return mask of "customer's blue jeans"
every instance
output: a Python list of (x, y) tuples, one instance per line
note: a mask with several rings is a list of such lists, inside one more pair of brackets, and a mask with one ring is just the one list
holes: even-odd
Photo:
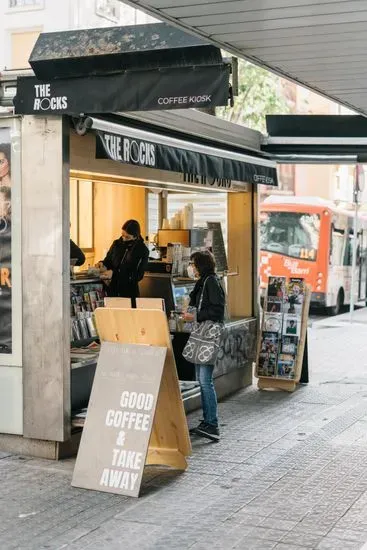
[(213, 375), (214, 365), (195, 365), (196, 379), (199, 383), (201, 391), (201, 397), (204, 422), (205, 422), (211, 425), (218, 426), (217, 403), (217, 398), (213, 380)]

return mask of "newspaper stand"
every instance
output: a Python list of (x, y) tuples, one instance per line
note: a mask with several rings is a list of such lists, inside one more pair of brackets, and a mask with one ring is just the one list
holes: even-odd
[[(143, 441), (141, 433), (135, 432), (141, 448), (145, 448), (144, 456), (146, 465), (157, 465), (168, 466), (178, 470), (184, 470), (188, 467), (186, 458), (192, 453), (186, 417), (181, 396), (166, 315), (163, 311), (146, 309), (126, 309), (105, 307), (97, 309), (95, 313), (98, 332), (102, 346), (101, 353), (106, 342), (108, 347), (112, 342), (119, 353), (120, 377), (115, 373), (117, 377), (115, 386), (119, 386), (118, 395), (126, 388), (127, 380), (130, 380), (130, 388), (135, 384), (138, 392), (143, 377), (153, 379), (152, 386), (156, 388), (154, 417)], [(106, 391), (98, 391), (98, 384), (104, 371), (108, 371), (109, 363), (97, 364), (96, 376), (72, 482), (73, 486), (134, 496), (139, 495), (142, 472), (133, 491), (118, 487), (113, 483), (105, 487), (100, 487), (100, 466), (96, 467), (97, 458), (87, 458), (96, 453), (103, 445), (103, 438), (107, 438), (105, 426), (101, 424), (101, 433), (96, 433), (92, 422), (105, 417), (105, 411), (112, 407)], [(137, 358), (137, 369), (131, 373), (131, 356), (129, 376), (124, 376), (124, 368), (127, 361), (126, 357), (131, 347)], [(143, 361), (138, 356), (140, 352), (145, 355), (150, 351), (154, 354), (153, 347), (156, 351), (156, 359)], [(93, 439), (97, 442), (93, 453)], [(164, 350), (163, 360), (159, 350)], [(88, 425), (88, 414), (92, 420)], [(112, 443), (111, 452), (117, 452), (113, 447)], [(143, 461), (141, 471), (145, 467)], [(94, 413), (97, 409), (99, 416)]]
[[(287, 378), (276, 375), (278, 374), (266, 376), (259, 374), (259, 360), (262, 343), (262, 336), (264, 331), (265, 313), (262, 316), (260, 334), (258, 340), (255, 375), (258, 379), (257, 385), (259, 389), (275, 389), (293, 392), (296, 388), (298, 383), (308, 383), (308, 365), (307, 332), (309, 311), (311, 296), (311, 289), (309, 285), (305, 286), (304, 297), (300, 319), (301, 322), (299, 340), (297, 347), (297, 352), (294, 373), (294, 378)], [(267, 309), (268, 297), (266, 297), (264, 303), (264, 313)]]

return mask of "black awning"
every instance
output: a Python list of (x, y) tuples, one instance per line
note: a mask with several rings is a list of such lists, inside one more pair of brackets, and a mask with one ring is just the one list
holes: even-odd
[(359, 115), (266, 115), (266, 121), (267, 131), (270, 137), (321, 138), (326, 138), (330, 139), (337, 138), (367, 138), (367, 118)]
[[(113, 160), (118, 162), (176, 172), (192, 174), (225, 180), (273, 186), (277, 186), (277, 173), (275, 163), (264, 157), (252, 156), (243, 151), (225, 149), (213, 144), (205, 144), (194, 141), (194, 135), (189, 138), (167, 136), (162, 133), (100, 119), (89, 117), (85, 122), (86, 126), (95, 130), (97, 136), (96, 145), (96, 158)], [(232, 189), (229, 183), (228, 190)]]
[(279, 162), (292, 163), (320, 163), (347, 164), (367, 161), (367, 118), (357, 115), (267, 115), (266, 120), (268, 136), (261, 149), (269, 154)]
[(146, 70), (179, 67), (216, 65), (223, 62), (220, 48), (212, 45), (208, 41), (165, 23), (149, 23), (151, 24), (117, 27), (106, 27), (47, 33), (41, 33), (37, 40), (30, 57), (29, 62), (37, 78), (48, 81), (55, 79), (103, 75), (115, 73), (121, 73), (128, 70)]
[(208, 108), (227, 104), (229, 95), (229, 64), (222, 64), (203, 67), (183, 67), (158, 70), (130, 71), (120, 74), (79, 78), (61, 79), (45, 82), (32, 77), (18, 77), (17, 91), (14, 101), (15, 113), (41, 115), (51, 114), (58, 115), (64, 114), (77, 115), (84, 113), (107, 113), (121, 111), (135, 111), (162, 110), (186, 108)]

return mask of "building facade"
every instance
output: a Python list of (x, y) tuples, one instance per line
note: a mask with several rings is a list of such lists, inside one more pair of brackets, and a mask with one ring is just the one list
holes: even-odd
[(151, 17), (135, 9), (125, 5), (118, 0), (65, 0), (61, 1), (51, 0), (0, 0), (0, 71), (6, 69), (19, 69), (28, 68), (28, 59), (37, 38), (41, 32), (50, 32), (75, 29), (104, 27), (117, 25), (121, 26), (148, 23), (154, 21)]

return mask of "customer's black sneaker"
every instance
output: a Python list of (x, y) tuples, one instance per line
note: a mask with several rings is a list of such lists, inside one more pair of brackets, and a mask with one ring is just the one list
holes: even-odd
[(200, 429), (206, 426), (206, 424), (203, 419), (199, 424), (199, 425), (195, 427), (190, 429), (189, 432), (191, 434), (196, 434), (198, 429)]
[(204, 437), (213, 441), (219, 441), (220, 437), (220, 435), (218, 427), (214, 425), (203, 423), (203, 425), (198, 426), (195, 431), (195, 434), (200, 435), (198, 436)]

